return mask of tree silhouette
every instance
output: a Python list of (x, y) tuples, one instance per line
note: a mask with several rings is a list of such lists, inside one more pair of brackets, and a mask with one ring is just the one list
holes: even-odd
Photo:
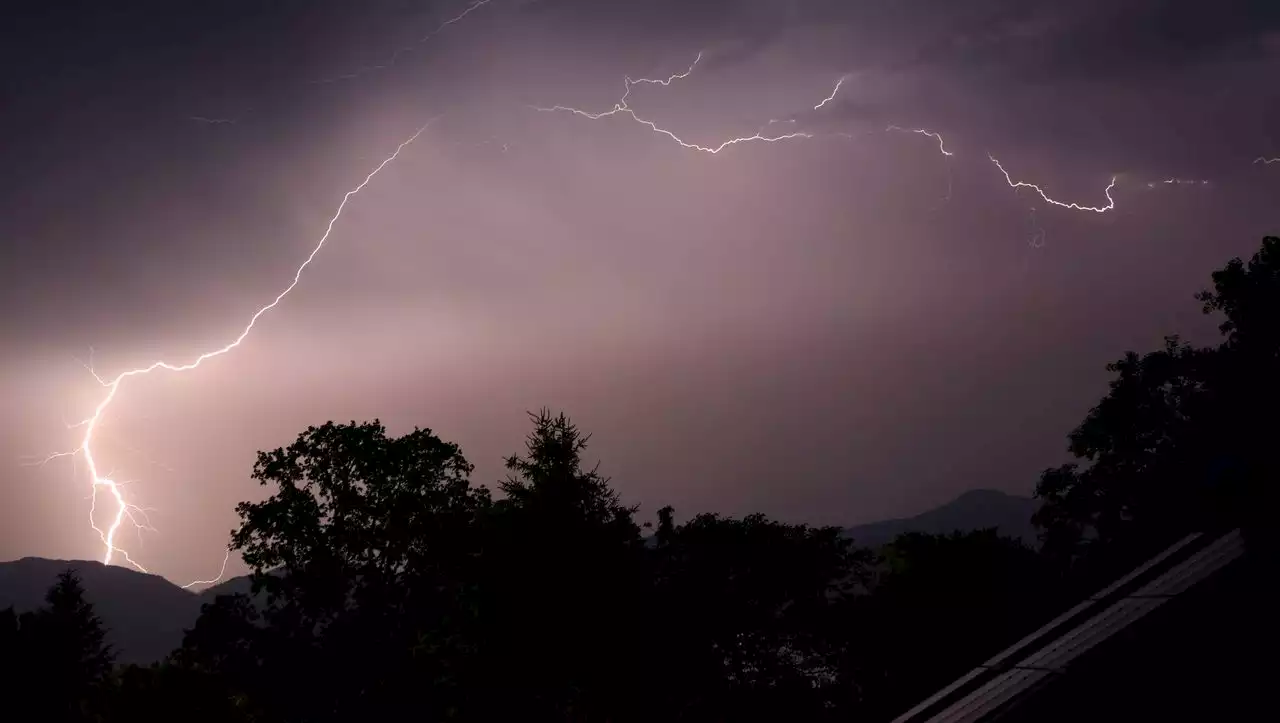
[(0, 697), (7, 701), (15, 701), (21, 699), (24, 687), (27, 664), (21, 644), (22, 644), (19, 617), (12, 607), (0, 609)]
[(682, 719), (764, 720), (820, 718), (842, 696), (837, 671), (841, 647), (833, 634), (838, 604), (866, 579), (867, 551), (859, 550), (836, 529), (783, 524), (755, 514), (738, 520), (711, 514), (698, 515), (684, 525), (673, 526), (670, 507), (659, 511), (659, 535), (656, 541), (656, 596), (647, 614), (654, 619), (654, 640), (662, 643), (665, 654), (655, 677), (652, 696), (667, 699), (668, 711), (678, 713)]
[(226, 686), (226, 681), (215, 674), (176, 664), (162, 663), (149, 666), (130, 665), (116, 673), (110, 702), (104, 720), (134, 723), (167, 723), (176, 719), (189, 723), (244, 723), (268, 720), (252, 706), (252, 700), (240, 691)]
[(18, 646), (26, 673), (22, 678), (25, 684), (38, 691), (53, 720), (89, 720), (100, 707), (113, 662), (113, 655), (105, 640), (105, 632), (74, 571), (65, 570), (46, 594), (46, 606), (20, 617)]
[(660, 510), (656, 538), (646, 545), (633, 514), (602, 474), (582, 462), (588, 439), (564, 414), (535, 412), (523, 454), (509, 456), (499, 500), (466, 481), (471, 468), (457, 449), (422, 430), (391, 439), (378, 423), (310, 427), (290, 447), (260, 454), (253, 475), (276, 490), (266, 501), (240, 505), (242, 524), (232, 540), (254, 567), (254, 585), (267, 593), (261, 616), (246, 597), (223, 597), (207, 606), (172, 661), (187, 674), (209, 674), (264, 719), (319, 721), (411, 712), (427, 719), (489, 720), (515, 718), (588, 721), (817, 719), (830, 714), (839, 697), (837, 606), (865, 576), (867, 557), (834, 529), (781, 524), (756, 514), (739, 520), (704, 514), (676, 526), (672, 508)]
[[(478, 544), (476, 519), (490, 506), (488, 491), (468, 484), (471, 467), (455, 446), (422, 429), (394, 439), (377, 423), (311, 426), (289, 447), (259, 454), (252, 477), (277, 489), (266, 501), (238, 505), (242, 523), (231, 540), (254, 570), (253, 589), (267, 591), (266, 631), (256, 640), (274, 685), (269, 696), (297, 720), (346, 719), (360, 711), (371, 715), (415, 697), (412, 685), (395, 683), (411, 673), (429, 680), (447, 674), (438, 667), (451, 658), (443, 652), (458, 640), (446, 626), (462, 626), (470, 613), (467, 591)], [(244, 606), (211, 609), (210, 614), (243, 614)]]
[(1280, 470), (1280, 457), (1274, 452), (1274, 442), (1280, 429), (1280, 420), (1275, 411), (1280, 408), (1280, 354), (1280, 237), (1267, 237), (1247, 265), (1238, 257), (1212, 275), (1214, 288), (1197, 294), (1205, 313), (1221, 313), (1225, 318), (1219, 328), (1226, 341), (1218, 348), (1210, 376), (1217, 414), (1204, 434), (1214, 446), (1211, 472), (1216, 483), (1214, 509), (1242, 525), (1256, 550), (1269, 556), (1275, 554), (1275, 539), (1270, 518), (1277, 502), (1275, 481)]
[(525, 454), (507, 457), (508, 477), (499, 484), (506, 498), (498, 501), (486, 527), (486, 551), (481, 599), (483, 621), (473, 685), (484, 691), (481, 718), (518, 717), (582, 720), (629, 719), (640, 706), (619, 707), (620, 700), (637, 701), (642, 689), (638, 652), (645, 643), (641, 612), (646, 580), (640, 574), (644, 550), (633, 508), (623, 505), (598, 468), (584, 469), (582, 457), (589, 439), (565, 416), (544, 409), (530, 415), (533, 427), (525, 442)]
[(872, 720), (892, 718), (1041, 624), (1057, 603), (1054, 573), (1041, 556), (1018, 540), (999, 536), (994, 529), (942, 535), (915, 533), (903, 534), (883, 550), (872, 594), (856, 597), (841, 610), (847, 653), (845, 682), (857, 698), (860, 712)]
[[(213, 602), (204, 604), (195, 625), (185, 633), (182, 646), (170, 656), (170, 664), (149, 675), (135, 674), (133, 681), (140, 690), (154, 685), (164, 689), (165, 694), (172, 696), (177, 687), (183, 696), (193, 699), (212, 699), (212, 704), (205, 707), (210, 711), (217, 711), (229, 719), (242, 712), (248, 701), (264, 701), (272, 699), (272, 681), (266, 676), (261, 656), (269, 653), (266, 643), (268, 632), (261, 626), (261, 614), (247, 595), (217, 595)], [(153, 706), (153, 702), (144, 700), (133, 707)], [(133, 715), (146, 717), (142, 711), (136, 710)]]
[(1256, 535), (1267, 528), (1257, 511), (1272, 508), (1277, 461), (1270, 442), (1280, 430), (1280, 418), (1273, 413), (1280, 403), (1280, 382), (1276, 374), (1280, 347), (1280, 238), (1268, 237), (1247, 265), (1238, 257), (1212, 275), (1214, 288), (1197, 294), (1205, 314), (1218, 313), (1226, 317), (1219, 327), (1225, 339), (1218, 347), (1195, 348), (1169, 336), (1163, 349), (1142, 355), (1131, 352), (1107, 368), (1116, 375), (1109, 392), (1070, 435), (1069, 451), (1081, 461), (1044, 471), (1036, 490), (1045, 502), (1035, 520), (1044, 529), (1045, 551), (1063, 561), (1086, 560), (1110, 574), (1192, 529), (1244, 523)]

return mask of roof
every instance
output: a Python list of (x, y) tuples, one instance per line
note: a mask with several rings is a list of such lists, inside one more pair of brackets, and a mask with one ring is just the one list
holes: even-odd
[(1220, 535), (1192, 534), (982, 664), (894, 720), (894, 723), (960, 723), (988, 720), (1068, 672), (1071, 662), (1244, 555), (1245, 543), (1239, 528)]

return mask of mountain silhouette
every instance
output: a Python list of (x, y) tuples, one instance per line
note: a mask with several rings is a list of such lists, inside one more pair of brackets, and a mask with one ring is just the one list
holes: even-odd
[[(107, 630), (107, 642), (113, 646), (119, 662), (144, 664), (160, 660), (181, 645), (184, 630), (193, 626), (203, 604), (212, 602), (218, 594), (250, 593), (249, 577), (235, 577), (197, 593), (185, 590), (161, 577), (118, 566), (107, 566), (95, 561), (74, 560), (70, 561), (29, 557), (0, 564), (0, 609), (12, 606), (19, 612), (43, 606), (45, 593), (60, 573), (70, 567), (78, 572), (87, 596)], [(946, 504), (913, 517), (880, 521), (847, 528), (844, 533), (862, 547), (880, 547), (906, 532), (942, 533), (997, 528), (1001, 534), (1034, 543), (1037, 535), (1029, 519), (1039, 504), (1034, 500), (993, 490), (972, 490)]]
[(160, 576), (142, 573), (130, 568), (104, 565), (100, 562), (81, 560), (56, 560), (29, 557), (0, 564), (0, 610), (12, 606), (18, 613), (43, 606), (46, 592), (60, 573), (71, 567), (78, 573), (88, 601), (92, 603), (107, 630), (106, 640), (116, 652), (118, 661), (124, 663), (148, 663), (162, 659), (181, 643), (184, 629), (190, 627), (199, 614), (203, 600), (199, 595), (183, 589)]
[(989, 489), (975, 489), (964, 493), (952, 501), (913, 517), (885, 520), (846, 528), (843, 532), (859, 546), (875, 548), (888, 543), (901, 534), (911, 532), (934, 534), (947, 534), (958, 531), (964, 532), (995, 527), (1001, 535), (1018, 539), (1030, 545), (1037, 545), (1037, 532), (1030, 519), (1040, 503), (1036, 500)]

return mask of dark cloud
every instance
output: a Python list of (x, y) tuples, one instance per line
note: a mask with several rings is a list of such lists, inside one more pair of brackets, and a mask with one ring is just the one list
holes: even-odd
[(1194, 64), (1230, 58), (1259, 60), (1266, 55), (1267, 38), (1280, 28), (1280, 6), (1265, 0), (1229, 0), (1223, 3), (1205, 3), (1194, 0), (1137, 0), (1117, 3), (1106, 0), (978, 0), (958, 4), (944, 0), (904, 0), (880, 3), (815, 2), (802, 4), (804, 10), (795, 14), (795, 19), (812, 24), (838, 23), (864, 41), (846, 49), (853, 63), (876, 64), (900, 72), (923, 64), (959, 74), (980, 72), (1027, 82), (1051, 82), (1056, 80), (1103, 76), (1109, 82), (1178, 72)]

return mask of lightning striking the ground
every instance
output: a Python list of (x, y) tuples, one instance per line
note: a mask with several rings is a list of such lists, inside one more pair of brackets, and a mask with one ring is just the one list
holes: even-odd
[[(139, 571), (148, 572), (146, 568), (130, 556), (117, 542), (119, 531), (126, 520), (139, 529), (152, 529), (146, 518), (146, 510), (128, 501), (122, 490), (125, 482), (114, 480), (112, 473), (102, 473), (94, 447), (96, 434), (109, 407), (117, 398), (126, 380), (160, 371), (183, 372), (196, 369), (206, 361), (225, 354), (238, 347), (251, 333), (262, 316), (276, 307), (299, 283), (304, 272), (324, 246), (351, 198), (362, 190), (410, 144), (415, 140), (437, 119), (433, 118), (419, 128), (378, 165), (354, 188), (346, 192), (322, 235), (309, 254), (296, 270), (291, 282), (268, 303), (257, 310), (239, 334), (231, 341), (223, 346), (201, 354), (191, 361), (181, 364), (159, 361), (123, 372), (109, 379), (99, 375), (90, 368), (90, 372), (107, 391), (90, 416), (70, 427), (84, 429), (79, 446), (74, 450), (49, 456), (45, 461), (63, 457), (79, 457), (83, 459), (91, 479), (89, 522), (93, 530), (98, 533), (104, 547), (102, 564), (111, 564), (117, 556)], [(115, 512), (105, 529), (97, 523), (97, 508), (100, 494), (108, 494), (115, 506)], [(228, 547), (218, 576), (213, 579), (193, 581), (182, 587), (217, 583), (225, 573), (230, 554)]]

